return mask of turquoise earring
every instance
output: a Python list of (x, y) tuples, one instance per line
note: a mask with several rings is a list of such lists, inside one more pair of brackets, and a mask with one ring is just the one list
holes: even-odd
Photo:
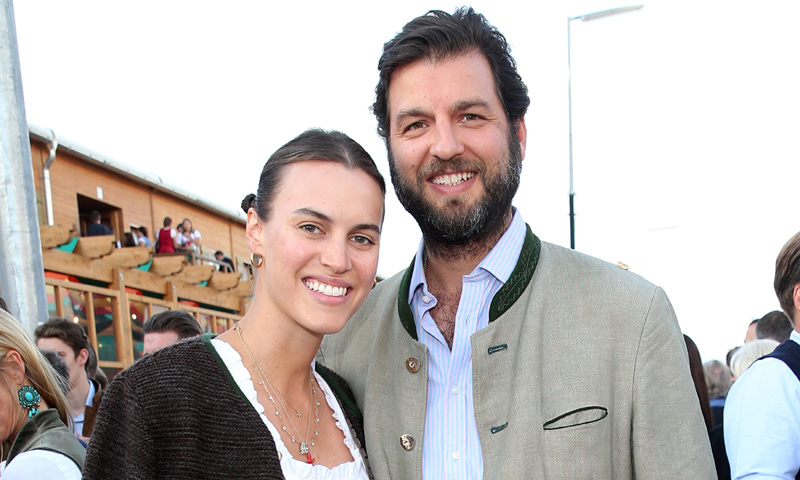
[(24, 408), (28, 409), (28, 420), (38, 413), (39, 413), (38, 405), (41, 399), (39, 392), (32, 386), (25, 385), (20, 388), (18, 394), (19, 398), (19, 402)]

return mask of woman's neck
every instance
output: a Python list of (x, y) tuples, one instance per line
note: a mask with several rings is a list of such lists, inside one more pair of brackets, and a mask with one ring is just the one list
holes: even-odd
[(292, 398), (306, 396), (308, 391), (308, 377), (310, 367), (323, 337), (312, 334), (296, 325), (297, 328), (287, 328), (286, 323), (269, 314), (257, 305), (252, 305), (238, 325), (242, 335), (231, 329), (219, 337), (233, 346), (248, 365), (252, 362), (254, 367), (260, 368), (271, 384), (283, 394)]

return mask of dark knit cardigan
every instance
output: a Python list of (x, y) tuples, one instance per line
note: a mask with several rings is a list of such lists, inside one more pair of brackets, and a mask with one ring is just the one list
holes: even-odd
[[(259, 415), (235, 383), (210, 341), (214, 336), (207, 334), (180, 342), (141, 359), (128, 369), (118, 374), (105, 393), (88, 450), (82, 479), (284, 479), (273, 437)], [(366, 465), (362, 419), (351, 392), (342, 378), (323, 366), (317, 365), (316, 370), (327, 382), (340, 404)]]

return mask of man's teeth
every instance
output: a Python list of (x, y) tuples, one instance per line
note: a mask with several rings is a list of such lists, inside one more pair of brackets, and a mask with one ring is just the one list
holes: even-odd
[(475, 176), (475, 172), (461, 172), (448, 175), (442, 175), (434, 177), (431, 181), (435, 184), (450, 186), (459, 184)]
[(305, 281), (305, 285), (310, 289), (328, 296), (340, 297), (345, 295), (347, 292), (347, 287), (337, 287), (321, 283), (317, 281), (313, 280), (308, 280), (310, 281)]

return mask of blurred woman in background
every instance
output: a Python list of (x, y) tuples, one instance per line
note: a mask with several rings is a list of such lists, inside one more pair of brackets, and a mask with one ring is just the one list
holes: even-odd
[(2, 444), (0, 475), (3, 480), (28, 479), (80, 480), (86, 451), (73, 434), (70, 426), (71, 418), (63, 388), (49, 363), (40, 352), (19, 321), (4, 310), (0, 310), (0, 393), (0, 440)]

